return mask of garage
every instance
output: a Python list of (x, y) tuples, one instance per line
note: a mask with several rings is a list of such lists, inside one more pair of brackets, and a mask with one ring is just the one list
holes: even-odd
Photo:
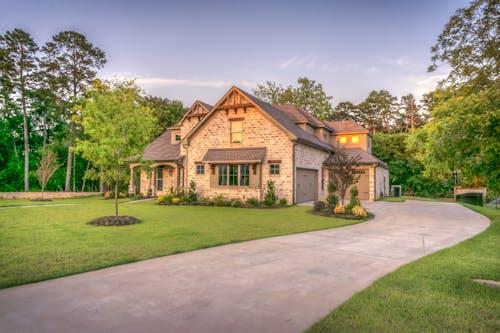
[(316, 170), (296, 168), (296, 202), (298, 203), (312, 201), (317, 200), (318, 188), (318, 171)]
[[(359, 170), (360, 174), (361, 174), (358, 183), (356, 184), (358, 191), (360, 200), (369, 200), (369, 174), (368, 169), (363, 169), (365, 170)], [(350, 194), (350, 191), (347, 193)]]

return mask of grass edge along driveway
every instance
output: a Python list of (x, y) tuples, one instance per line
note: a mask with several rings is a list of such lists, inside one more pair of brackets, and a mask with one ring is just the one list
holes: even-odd
[(312, 326), (307, 332), (317, 332), (500, 332), (500, 288), (493, 288), (481, 285), (472, 280), (479, 278), (500, 281), (500, 211), (492, 208), (463, 205), (490, 218), (491, 224), (484, 232), (472, 238), (406, 265), (376, 281), (373, 285), (357, 294)]
[[(312, 207), (302, 207), (296, 206), (279, 209), (248, 209), (224, 207), (179, 206), (161, 206), (152, 201), (139, 202), (120, 205), (120, 214), (138, 217), (143, 223), (135, 225), (114, 227), (98, 227), (87, 225), (87, 222), (96, 217), (113, 214), (113, 201), (95, 198), (63, 199), (51, 201), (47, 207), (40, 206), (28, 208), (0, 208), (0, 289), (94, 270), (147, 259), (249, 240), (324, 229), (334, 228), (359, 223), (357, 221), (312, 215), (307, 212)], [(10, 201), (9, 205), (31, 205), (32, 203), (25, 201)], [(64, 203), (69, 205), (58, 205)]]

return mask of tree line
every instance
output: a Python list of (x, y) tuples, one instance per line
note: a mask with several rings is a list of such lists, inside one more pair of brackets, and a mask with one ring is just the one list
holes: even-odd
[[(34, 182), (38, 165), (48, 150), (54, 153), (65, 167), (56, 171), (54, 177), (48, 182), (47, 187), (53, 190), (75, 191), (96, 190), (97, 182), (86, 182), (85, 173), (91, 169), (91, 163), (78, 154), (74, 148), (76, 140), (84, 136), (81, 125), (81, 104), (91, 86), (97, 80), (97, 73), (107, 62), (105, 52), (90, 41), (81, 33), (74, 31), (63, 31), (56, 34), (42, 46), (38, 45), (29, 33), (21, 29), (13, 29), (0, 36), (0, 191), (38, 190), (39, 186)], [(142, 94), (141, 103), (150, 107), (154, 115), (155, 129), (152, 135), (158, 135), (166, 128), (180, 119), (186, 110), (181, 102)]]
[(437, 89), (428, 93), (418, 102), (411, 93), (399, 99), (386, 90), (373, 90), (359, 105), (345, 100), (332, 107), (332, 97), (326, 94), (321, 84), (307, 78), (299, 78), (296, 86), (284, 86), (268, 81), (256, 87), (254, 93), (268, 102), (275, 104), (294, 104), (324, 120), (338, 120), (350, 118), (363, 125), (373, 133), (373, 153), (389, 164), (392, 184), (404, 185), (405, 190), (417, 195), (432, 196), (450, 195), (453, 185), (476, 186), (487, 186), (490, 193), (496, 194), (500, 193), (500, 70), (500, 39), (499, 32), (500, 2), (496, 0), (474, 0), (468, 7), (458, 9), (445, 26), (431, 49), (431, 64), (427, 71), (432, 72), (442, 65), (447, 65), (450, 69), (448, 77), (439, 84)]

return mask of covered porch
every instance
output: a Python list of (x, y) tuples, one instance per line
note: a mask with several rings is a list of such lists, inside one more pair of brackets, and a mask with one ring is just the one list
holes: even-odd
[(171, 161), (155, 161), (147, 167), (137, 163), (130, 165), (130, 179), (128, 192), (131, 194), (147, 196), (156, 196), (166, 194), (183, 187), (184, 179), (184, 169), (181, 163)]

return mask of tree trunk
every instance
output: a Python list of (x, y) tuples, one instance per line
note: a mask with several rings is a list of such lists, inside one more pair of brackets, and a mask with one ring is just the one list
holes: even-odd
[(69, 192), (70, 190), (71, 179), (72, 163), (72, 157), (73, 157), (72, 153), (73, 149), (72, 144), (69, 144), (68, 147), (67, 163), (66, 168), (65, 190), (65, 192)]
[(27, 192), (29, 191), (29, 139), (28, 128), (26, 108), (26, 104), (24, 94), (24, 92), (22, 97), (23, 119), (23, 127), (24, 149), (24, 191)]
[(43, 130), (43, 150), (45, 150), (47, 142), (47, 121), (46, 117), (44, 117)]
[(118, 216), (118, 181), (116, 181), (115, 186), (115, 217), (117, 220)]
[(44, 185), (42, 185), (41, 190), (41, 199), (43, 202), (44, 198)]
[(88, 161), (83, 177), (82, 184), (81, 192), (84, 192), (85, 189), (86, 179), (85, 175), (86, 173), (89, 169), (90, 165), (90, 161)]
[(13, 149), (16, 160), (16, 163), (18, 170), (20, 166), (19, 160), (19, 157), (17, 149), (16, 141), (14, 135), (12, 134)]
[(73, 171), (72, 180), (72, 188), (73, 192), (76, 192), (76, 183), (75, 185), (76, 177), (76, 162), (77, 154), (76, 156), (74, 150), (73, 153), (73, 160), (72, 173)]

